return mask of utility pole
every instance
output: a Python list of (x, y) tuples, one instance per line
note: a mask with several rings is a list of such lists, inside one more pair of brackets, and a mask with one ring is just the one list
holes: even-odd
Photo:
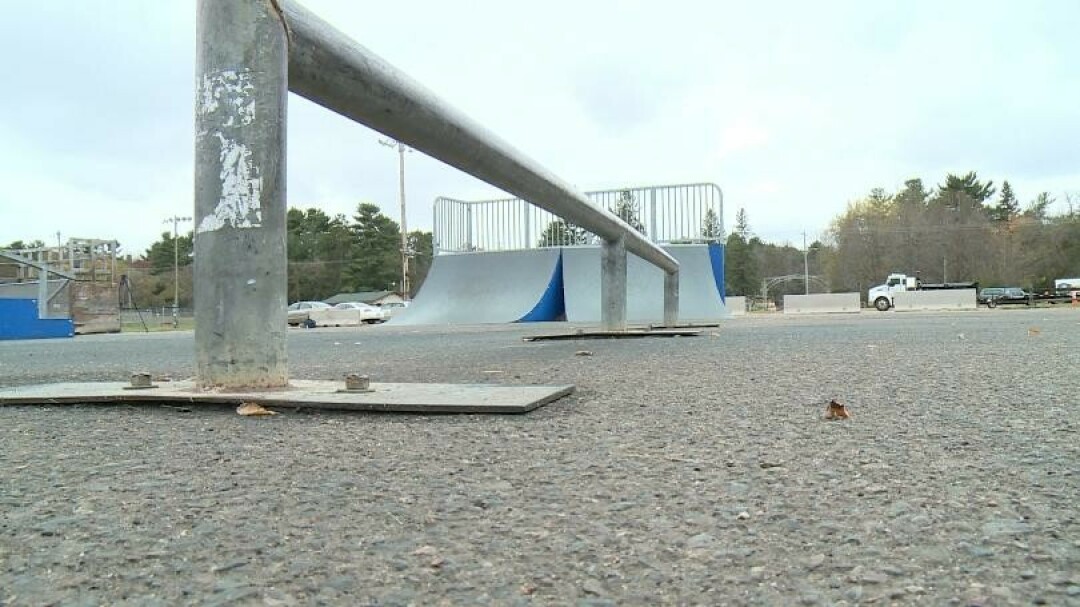
[(179, 284), (178, 273), (178, 223), (191, 221), (191, 217), (186, 217), (174, 216), (165, 220), (165, 224), (171, 222), (173, 226), (174, 254), (174, 299), (172, 311), (173, 323), (174, 329), (178, 328), (179, 324), (178, 319), (178, 288)]
[(806, 239), (806, 233), (804, 230), (802, 233), (803, 238), (804, 268), (804, 294), (809, 295), (809, 283), (808, 260), (808, 251)]
[(405, 152), (410, 150), (401, 142), (391, 139), (379, 140), (379, 143), (388, 147), (396, 147), (399, 155), (399, 185), (401, 252), (402, 266), (402, 278), (401, 283), (402, 296), (405, 301), (409, 301), (409, 279), (408, 275), (409, 263), (408, 236), (406, 214), (405, 179)]

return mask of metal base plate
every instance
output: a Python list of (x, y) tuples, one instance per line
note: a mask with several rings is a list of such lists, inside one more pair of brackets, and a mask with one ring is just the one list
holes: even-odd
[(589, 331), (579, 331), (571, 333), (550, 334), (524, 337), (523, 340), (527, 342), (549, 340), (599, 339), (639, 338), (650, 337), (691, 337), (700, 335), (703, 331), (699, 330), (675, 329), (629, 329), (622, 331), (605, 331), (601, 330)]
[(290, 387), (277, 390), (234, 392), (196, 390), (194, 381), (159, 382), (154, 389), (129, 389), (129, 384), (124, 382), (64, 383), (33, 385), (0, 389), (0, 405), (37, 404), (146, 403), (220, 404), (236, 405), (242, 402), (254, 402), (266, 407), (312, 408), (406, 413), (525, 413), (573, 393), (575, 386), (497, 386), (482, 384), (422, 384), (370, 383), (371, 391), (356, 393), (341, 391), (342, 382), (300, 380), (291, 380)]

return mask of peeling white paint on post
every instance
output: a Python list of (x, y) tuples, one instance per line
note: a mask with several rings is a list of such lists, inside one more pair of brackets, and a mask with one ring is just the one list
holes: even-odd
[(283, 23), (270, 0), (199, 0), (197, 11), (196, 127), (195, 188), (195, 293), (197, 385), (202, 388), (273, 388), (287, 385), (286, 349), (285, 144), (288, 51)]
[(254, 88), (251, 71), (246, 69), (241, 70), (225, 69), (217, 73), (202, 75), (197, 93), (198, 113), (209, 114), (218, 110), (223, 104), (229, 107), (224, 126), (251, 125), (255, 118)]
[(202, 138), (209, 136), (217, 139), (219, 144), (221, 192), (219, 200), (212, 213), (204, 217), (196, 226), (196, 233), (215, 231), (228, 226), (240, 228), (257, 227), (261, 225), (261, 207), (262, 179), (258, 166), (254, 163), (251, 150), (234, 136), (237, 127), (248, 127), (254, 123), (256, 92), (251, 69), (227, 69), (203, 74), (199, 81), (196, 96), (196, 111), (198, 116), (206, 119), (203, 123), (213, 123), (212, 118), (220, 112), (219, 131), (199, 130), (197, 137)]
[(262, 180), (258, 167), (253, 163), (251, 151), (244, 144), (229, 138), (219, 132), (214, 134), (219, 141), (221, 148), (220, 156), (221, 168), (220, 174), (221, 186), (221, 193), (219, 201), (212, 214), (205, 216), (196, 229), (197, 233), (210, 232), (229, 226), (239, 228), (261, 227), (261, 206)]

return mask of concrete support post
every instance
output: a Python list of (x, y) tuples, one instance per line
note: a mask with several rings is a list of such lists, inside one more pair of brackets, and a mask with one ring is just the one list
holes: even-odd
[(677, 326), (679, 305), (679, 274), (677, 271), (665, 273), (664, 290), (664, 326), (671, 328)]
[(601, 262), (601, 313), (602, 329), (606, 331), (621, 331), (626, 329), (627, 277), (627, 255), (624, 238), (620, 238), (616, 240), (602, 239)]
[(48, 286), (49, 272), (47, 262), (43, 261), (38, 271), (38, 317), (42, 319), (49, 317), (49, 290)]
[(288, 48), (283, 18), (272, 0), (199, 0), (197, 5), (194, 236), (194, 299), (197, 386), (204, 389), (215, 387), (228, 389), (284, 387), (288, 382), (285, 344), (287, 293), (285, 165)]

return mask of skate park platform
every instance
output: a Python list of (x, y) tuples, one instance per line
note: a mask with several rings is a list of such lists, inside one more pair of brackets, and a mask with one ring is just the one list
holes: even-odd
[[(511, 251), (443, 254), (436, 256), (427, 278), (408, 310), (390, 322), (396, 325), (449, 324), (476, 324), (557, 321), (600, 323), (600, 246), (574, 246)], [(723, 245), (697, 245), (669, 245), (661, 247), (680, 262), (680, 322), (712, 322), (730, 318), (721, 294), (724, 282)], [(636, 323), (650, 323), (663, 321), (663, 272), (631, 254), (627, 261), (627, 320)]]

